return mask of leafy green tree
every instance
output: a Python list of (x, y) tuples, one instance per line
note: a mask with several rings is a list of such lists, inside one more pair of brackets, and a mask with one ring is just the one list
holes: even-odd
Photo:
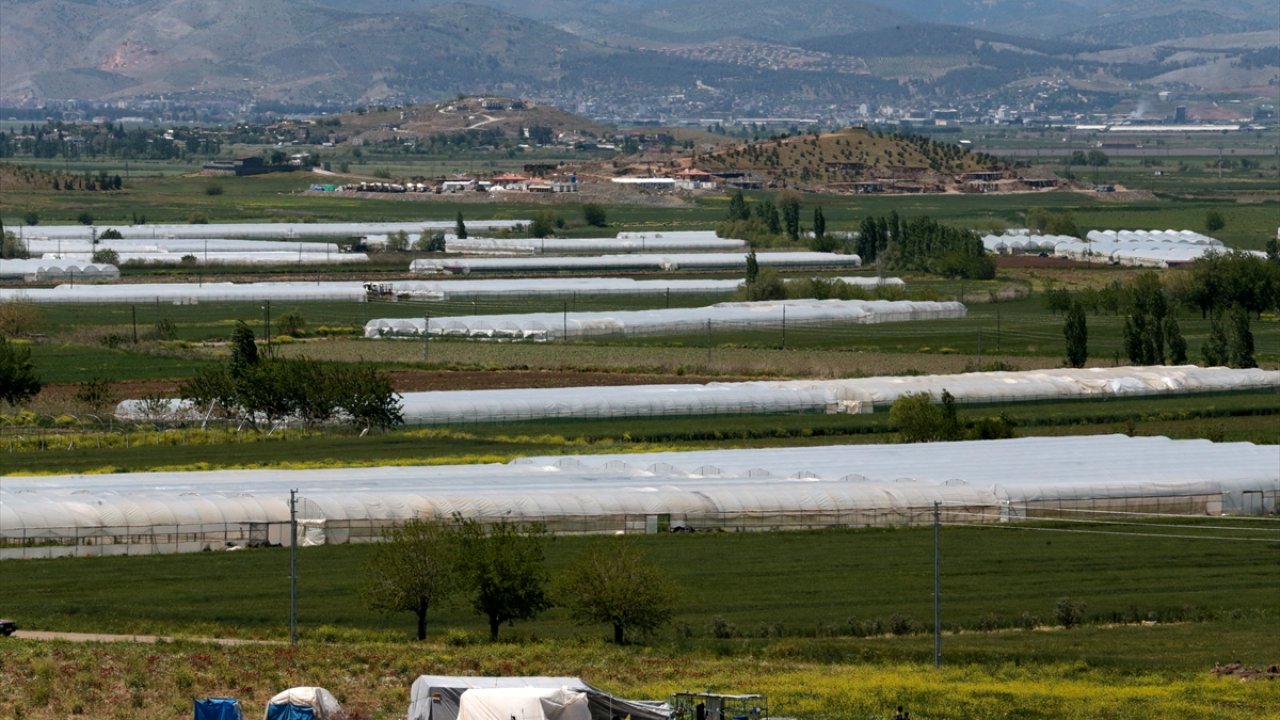
[(118, 252), (109, 248), (102, 248), (94, 251), (91, 257), (91, 261), (96, 264), (100, 264), (119, 265), (120, 260)]
[(468, 235), (467, 230), (462, 213), (458, 211), (455, 224), (455, 234), (458, 239), (467, 239)]
[(783, 228), (788, 239), (793, 242), (798, 241), (800, 236), (800, 222), (801, 206), (798, 194), (791, 192), (779, 193), (777, 204), (781, 212)]
[(624, 540), (597, 544), (568, 568), (559, 585), (560, 604), (568, 608), (572, 618), (579, 623), (607, 623), (613, 627), (613, 642), (621, 646), (635, 633), (650, 633), (665, 624), (672, 616), (676, 591), (670, 580), (632, 544)]
[(1167, 349), (1167, 362), (1172, 365), (1182, 365), (1187, 363), (1187, 343), (1181, 332), (1177, 320), (1171, 315), (1167, 315), (1163, 322), (1163, 333)]
[(582, 211), (584, 222), (589, 226), (602, 228), (607, 227), (607, 214), (605, 208), (599, 204), (595, 203), (587, 203), (582, 206)]
[(730, 199), (728, 206), (728, 212), (727, 219), (737, 221), (744, 221), (750, 219), (750, 212), (746, 204), (744, 196), (740, 188), (734, 192)]
[(32, 226), (37, 225), (40, 221), (39, 213), (33, 210), (29, 210), (24, 213), (23, 217), (25, 225)]
[(545, 545), (549, 539), (545, 526), (538, 524), (522, 525), (502, 519), (494, 523), (482, 524), (474, 520), (454, 516), (459, 528), (461, 550), (458, 555), (465, 586), (470, 594), (473, 609), (488, 619), (491, 640), (497, 640), (500, 625), (532, 618), (552, 606), (546, 589), (547, 579), (544, 563)]
[(1069, 366), (1075, 368), (1083, 368), (1088, 358), (1088, 339), (1086, 315), (1083, 306), (1078, 302), (1072, 302), (1066, 314), (1063, 330), (1066, 342), (1066, 361)]
[(119, 239), (123, 239), (123, 236), (120, 231), (114, 228), (107, 228), (98, 236), (98, 240)]
[(414, 519), (389, 531), (385, 539), (374, 546), (362, 588), (362, 594), (369, 608), (385, 612), (413, 612), (417, 619), (416, 637), (419, 641), (426, 640), (427, 615), (432, 606), (437, 605), (461, 589), (457, 563), (459, 535), (456, 524), (438, 519), (432, 520)]
[(237, 389), (228, 366), (222, 365), (212, 365), (199, 370), (179, 386), (178, 393), (179, 397), (190, 402), (205, 416), (216, 416), (224, 418), (232, 418), (238, 412)]
[(544, 238), (553, 234), (554, 230), (555, 215), (550, 209), (543, 209), (534, 213), (529, 228), (530, 236), (534, 238)]
[(1222, 229), (1227, 225), (1224, 217), (1220, 211), (1216, 210), (1209, 210), (1206, 214), (1204, 223), (1207, 232), (1212, 233), (1216, 232)]
[(415, 245), (415, 250), (422, 252), (446, 252), (446, 238), (444, 233), (436, 231), (432, 231), (424, 229), (421, 234)]
[(1249, 315), (1243, 307), (1235, 305), (1228, 314), (1227, 355), (1228, 366), (1236, 368), (1250, 368), (1257, 367), (1255, 356), (1255, 343), (1250, 327)]
[(404, 423), (403, 407), (400, 395), (395, 392), (388, 376), (375, 368), (363, 365), (345, 367), (331, 382), (335, 389), (337, 407), (349, 418), (351, 423), (367, 432), (373, 430), (386, 430)]
[(1205, 343), (1201, 348), (1202, 364), (1208, 367), (1227, 366), (1229, 361), (1228, 352), (1228, 338), (1221, 311), (1215, 311), (1210, 318), (1210, 331)]
[(25, 243), (17, 234), (10, 231), (4, 231), (0, 242), (0, 259), (22, 259), (28, 257), (27, 247)]
[(397, 230), (388, 234), (385, 247), (387, 251), (396, 252), (402, 252), (408, 249), (409, 245), (409, 236), (407, 232), (403, 230)]
[(254, 332), (243, 320), (238, 320), (233, 330), (231, 340), (231, 356), (229, 364), (230, 373), (233, 379), (238, 379), (252, 367), (259, 363), (259, 355)]
[(11, 342), (6, 338), (0, 336), (0, 398), (10, 405), (17, 405), (33, 397), (41, 391), (42, 383), (36, 374), (34, 364), (31, 359), (31, 353), (28, 347)]
[(934, 404), (928, 392), (910, 393), (900, 396), (890, 407), (890, 424), (897, 431), (902, 442), (912, 443), (956, 440), (962, 437), (962, 429), (959, 424), (953, 396), (944, 390), (941, 405)]
[(748, 285), (756, 282), (760, 270), (756, 254), (753, 250), (746, 255), (746, 272), (745, 281)]
[(787, 297), (786, 287), (780, 275), (772, 268), (763, 268), (758, 271), (754, 281), (742, 284), (741, 294), (744, 300), (753, 301), (762, 301), (781, 300)]

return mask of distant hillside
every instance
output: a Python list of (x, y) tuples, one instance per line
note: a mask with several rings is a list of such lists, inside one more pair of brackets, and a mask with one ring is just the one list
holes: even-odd
[[(1160, 78), (1216, 93), (1268, 82), (1265, 48), (1251, 47), (1230, 53), (1170, 58), (1167, 52), (1102, 55), (1140, 43), (1159, 48), (1177, 38), (1250, 30), (1274, 37), (1280, 14), (1274, 0), (1180, 0), (1174, 6), (1155, 0), (792, 0), (475, 0), (471, 4), (438, 0), (0, 0), (0, 97), (7, 100), (163, 98), (237, 108), (259, 102), (317, 106), (395, 105), (463, 94), (491, 94), (549, 99), (599, 116), (736, 115), (799, 117), (844, 113), (859, 104), (903, 106), (949, 104), (972, 98), (1018, 104), (1027, 98), (1006, 96), (1020, 81), (1082, 84), (1119, 93)], [(1246, 74), (1195, 65), (1244, 66)]]
[(434, 135), (470, 132), (496, 133), (506, 139), (535, 143), (543, 141), (530, 135), (542, 132), (554, 138), (564, 134), (585, 138), (599, 138), (612, 131), (612, 127), (537, 102), (497, 96), (459, 98), (448, 101), (399, 107), (394, 109), (343, 114), (335, 117), (347, 138), (354, 141), (379, 142), (391, 139), (404, 140), (429, 138)]
[(924, 189), (938, 189), (951, 183), (954, 176), (968, 172), (1008, 170), (1003, 163), (989, 156), (972, 153), (955, 145), (940, 143), (918, 136), (885, 135), (858, 128), (851, 128), (837, 132), (818, 135), (811, 134), (740, 144), (696, 157), (696, 167), (710, 172), (739, 171), (767, 180), (772, 185), (818, 190), (849, 190), (856, 184), (880, 181), (897, 181)]

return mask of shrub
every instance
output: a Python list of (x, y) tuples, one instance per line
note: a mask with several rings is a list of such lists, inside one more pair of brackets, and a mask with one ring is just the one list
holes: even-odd
[(1083, 621), (1086, 604), (1082, 601), (1075, 600), (1068, 597), (1065, 597), (1058, 600), (1055, 606), (1055, 618), (1059, 625), (1065, 628), (1069, 629), (1078, 625)]
[(295, 338), (303, 336), (305, 332), (306, 320), (298, 313), (292, 312), (279, 317), (276, 323), (276, 330), (277, 336), (290, 336)]
[(80, 383), (75, 394), (75, 400), (90, 406), (95, 412), (100, 412), (105, 408), (114, 403), (113, 384), (109, 379), (101, 378), (94, 378)]
[(114, 249), (104, 248), (95, 251), (92, 256), (92, 262), (96, 264), (101, 264), (118, 265), (120, 261), (119, 255)]
[(214, 183), (206, 186), (204, 189), (204, 193), (209, 196), (218, 196), (223, 194), (223, 186), (220, 184)]

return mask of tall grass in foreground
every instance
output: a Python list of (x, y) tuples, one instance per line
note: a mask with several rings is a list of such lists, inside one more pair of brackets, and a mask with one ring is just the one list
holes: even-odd
[(1030, 718), (1052, 720), (1179, 718), (1184, 720), (1274, 717), (1279, 706), (1273, 682), (1246, 683), (1212, 677), (1207, 671), (1122, 673), (1095, 667), (1072, 656), (1070, 640), (1062, 639), (1062, 659), (1038, 663), (949, 664), (940, 669), (918, 662), (852, 662), (818, 663), (771, 657), (768, 648), (732, 650), (721, 656), (645, 648), (613, 648), (597, 642), (472, 645), (357, 643), (227, 646), (190, 642), (150, 645), (129, 643), (83, 644), (10, 640), (0, 655), (0, 716), (24, 720), (52, 720), (78, 716), (124, 720), (176, 720), (190, 717), (192, 697), (225, 696), (240, 698), (248, 718), (259, 716), (268, 698), (281, 689), (306, 684), (329, 688), (357, 720), (388, 720), (405, 716), (411, 683), (420, 674), (471, 675), (576, 675), (611, 692), (630, 697), (663, 698), (683, 689), (765, 693), (771, 715), (813, 720), (860, 720), (890, 717), (896, 705), (904, 705), (915, 717), (965, 719)]

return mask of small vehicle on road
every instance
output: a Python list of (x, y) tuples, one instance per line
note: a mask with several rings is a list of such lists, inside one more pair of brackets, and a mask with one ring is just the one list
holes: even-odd
[(19, 628), (15, 621), (8, 619), (0, 618), (0, 634), (6, 636), (10, 636)]

